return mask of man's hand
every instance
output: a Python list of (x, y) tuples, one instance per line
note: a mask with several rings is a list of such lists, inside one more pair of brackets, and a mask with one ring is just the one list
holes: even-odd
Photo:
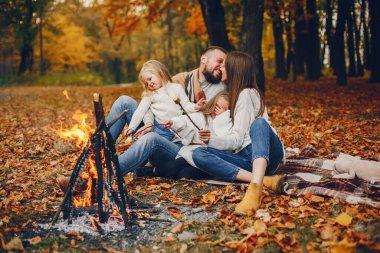
[(204, 130), (202, 129), (198, 131), (201, 142), (202, 141), (207, 144), (209, 143), (210, 138), (211, 134), (209, 130)]
[(172, 127), (173, 123), (173, 121), (171, 120), (167, 120), (163, 122), (163, 125), (166, 129), (170, 129)]
[(151, 132), (153, 129), (153, 124), (151, 123), (147, 123), (146, 125), (142, 127), (137, 131), (133, 137), (134, 140), (137, 140), (138, 139), (147, 133)]
[(201, 108), (206, 102), (205, 98), (200, 98), (202, 99), (198, 100), (195, 106), (196, 111), (197, 110), (200, 110)]

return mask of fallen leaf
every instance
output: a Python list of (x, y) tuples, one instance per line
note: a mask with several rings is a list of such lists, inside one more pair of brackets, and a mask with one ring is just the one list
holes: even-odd
[(24, 249), (21, 239), (19, 237), (15, 237), (10, 240), (12, 241), (10, 241), (5, 245), (4, 249), (9, 251), (12, 250), (24, 250)]
[(33, 245), (37, 244), (41, 242), (41, 237), (37, 236), (36, 237), (29, 239), (29, 243), (32, 245)]
[(323, 240), (334, 241), (336, 241), (337, 238), (339, 233), (339, 229), (335, 226), (328, 224), (321, 228), (320, 234), (320, 238)]
[(341, 213), (337, 218), (336, 216), (335, 222), (336, 222), (343, 226), (348, 226), (350, 225), (352, 221), (352, 217), (346, 213), (342, 212), (344, 213)]
[(177, 219), (182, 219), (183, 217), (182, 213), (181, 213), (180, 209), (179, 209), (175, 207), (168, 207), (168, 211), (171, 216)]
[(180, 223), (178, 224), (169, 231), (172, 233), (178, 233), (182, 230), (183, 224), (184, 223)]
[(172, 242), (177, 241), (177, 238), (173, 237), (167, 237), (162, 240), (165, 242)]
[(166, 183), (161, 183), (160, 186), (162, 189), (171, 189), (172, 187), (170, 184)]
[(352, 243), (348, 242), (346, 238), (344, 238), (344, 239), (338, 242), (332, 243), (331, 246), (331, 253), (350, 253), (354, 252), (354, 251), (356, 247), (356, 243)]

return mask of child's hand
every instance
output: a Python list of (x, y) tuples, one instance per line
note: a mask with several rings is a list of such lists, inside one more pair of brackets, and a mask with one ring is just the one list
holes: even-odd
[(166, 129), (170, 129), (172, 127), (173, 123), (173, 121), (171, 120), (167, 120), (163, 122), (163, 125)]
[(200, 101), (199, 99), (195, 106), (196, 111), (197, 110), (200, 110), (201, 108), (206, 102), (205, 98), (201, 98)]
[(199, 133), (200, 140), (207, 144), (208, 143), (209, 143), (210, 138), (211, 134), (209, 130), (205, 130), (201, 129), (198, 133)]
[(217, 104), (214, 110), (215, 115), (217, 116), (221, 114), (226, 111), (225, 109), (221, 107)]
[(133, 131), (132, 129), (126, 129), (124, 133), (125, 136), (128, 137), (132, 135)]

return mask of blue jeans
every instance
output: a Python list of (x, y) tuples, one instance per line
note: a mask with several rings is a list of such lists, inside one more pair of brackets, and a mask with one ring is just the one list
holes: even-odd
[(284, 156), (282, 144), (279, 138), (272, 129), (266, 120), (258, 118), (251, 124), (250, 131), (251, 144), (246, 147), (238, 153), (230, 153), (212, 148), (202, 147), (196, 149), (193, 154), (193, 159), (198, 168), (209, 174), (213, 175), (224, 180), (230, 181), (234, 181), (240, 169), (244, 169), (248, 171), (252, 171), (252, 162), (259, 157), (267, 159), (268, 165), (266, 171), (266, 175), (270, 175), (274, 174), (276, 169)]
[[(129, 149), (119, 156), (119, 162), (123, 174), (136, 170), (144, 165), (150, 160), (155, 166), (159, 166), (163, 163), (170, 161), (174, 161), (177, 154), (181, 146), (176, 144), (167, 139), (171, 138), (164, 129), (159, 128), (160, 133), (152, 132), (148, 133), (138, 139)], [(118, 116), (122, 112), (127, 109), (129, 111), (110, 128), (110, 132), (114, 140), (116, 140), (122, 131), (125, 125), (130, 123), (132, 117), (138, 106), (138, 103), (132, 98), (128, 96), (120, 96), (114, 103), (106, 120), (106, 123), (108, 123)], [(164, 136), (160, 136), (161, 132)], [(141, 123), (139, 127), (143, 125)]]

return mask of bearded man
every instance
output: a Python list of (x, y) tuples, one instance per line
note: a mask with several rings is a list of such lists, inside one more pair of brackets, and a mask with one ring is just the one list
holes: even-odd
[(222, 48), (216, 46), (212, 46), (203, 51), (201, 56), (199, 68), (196, 69), (190, 72), (186, 72), (180, 73), (172, 77), (174, 83), (182, 84), (191, 102), (196, 102), (203, 98), (207, 100), (211, 99), (217, 94), (222, 91), (226, 91), (226, 86), (221, 80), (222, 76), (220, 68), (225, 60), (227, 51)]

